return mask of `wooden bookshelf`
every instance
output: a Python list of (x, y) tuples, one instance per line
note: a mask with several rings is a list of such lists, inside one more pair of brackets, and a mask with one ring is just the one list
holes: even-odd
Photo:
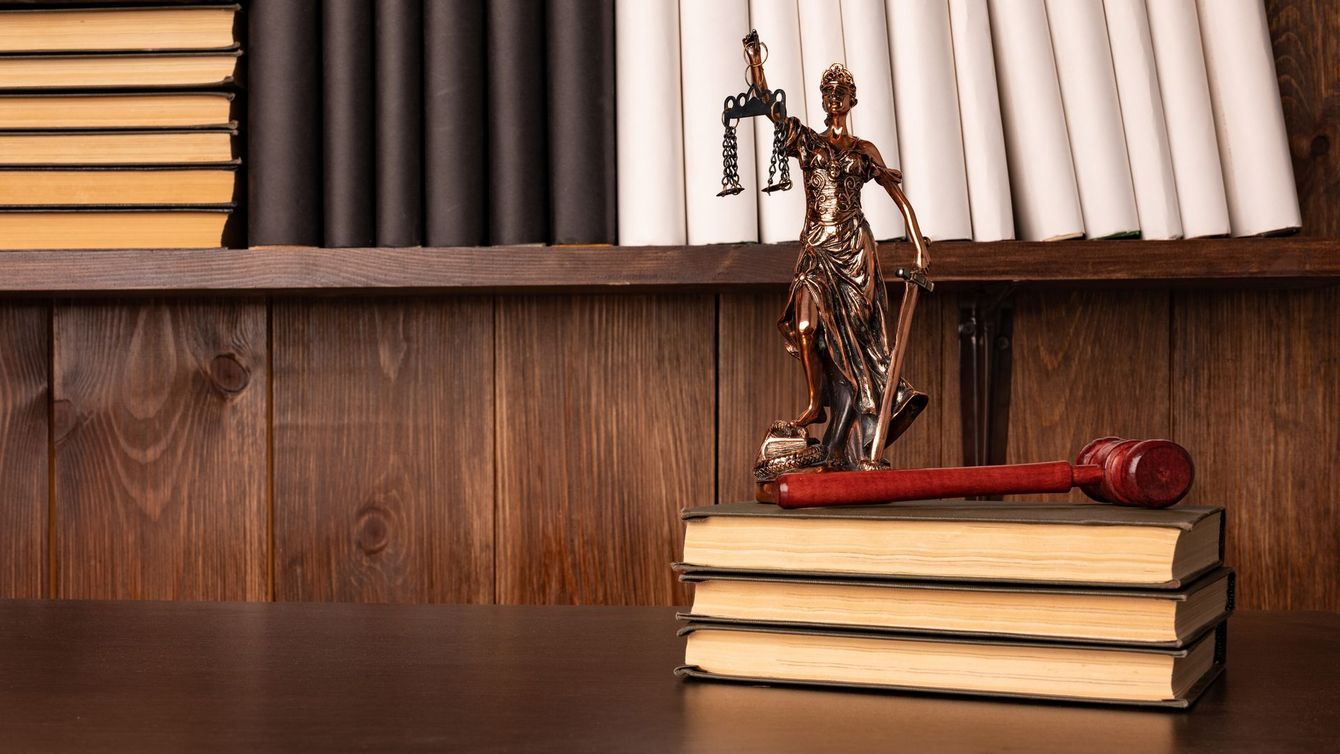
[[(81, 250), (0, 252), (0, 294), (303, 293), (438, 293), (688, 291), (724, 292), (781, 287), (790, 280), (798, 245), (729, 244), (691, 247), (531, 246), (455, 248), (375, 248), (333, 249), (302, 247), (190, 250)], [(1139, 285), (1169, 287), (1243, 286), (1250, 287), (1330, 285), (1340, 282), (1340, 240), (1313, 238), (1260, 238), (1152, 242), (1112, 241), (941, 243), (932, 245), (932, 279), (950, 290), (1009, 281), (1026, 286), (1101, 286)], [(896, 242), (881, 249), (886, 273), (907, 262), (910, 246)]]

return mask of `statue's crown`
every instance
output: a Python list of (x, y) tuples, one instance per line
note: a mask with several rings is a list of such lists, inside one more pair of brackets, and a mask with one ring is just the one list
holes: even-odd
[(847, 89), (854, 96), (856, 88), (853, 76), (848, 68), (842, 63), (834, 63), (827, 68), (821, 77), (820, 88), (825, 89), (832, 87)]

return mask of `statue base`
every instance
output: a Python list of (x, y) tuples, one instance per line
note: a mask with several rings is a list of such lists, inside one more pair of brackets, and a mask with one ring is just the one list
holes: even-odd
[(769, 430), (762, 443), (754, 468), (754, 476), (758, 482), (770, 481), (783, 474), (796, 472), (807, 468), (822, 466), (827, 456), (827, 452), (818, 439), (810, 437), (806, 428), (793, 426), (786, 422), (776, 422)]

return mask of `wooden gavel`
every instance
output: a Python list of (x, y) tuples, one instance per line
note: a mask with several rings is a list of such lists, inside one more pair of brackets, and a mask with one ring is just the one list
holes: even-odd
[(758, 501), (775, 503), (784, 508), (871, 504), (900, 501), (1011, 494), (1064, 493), (1077, 486), (1095, 501), (1135, 507), (1160, 508), (1174, 505), (1186, 495), (1194, 479), (1194, 463), (1185, 448), (1168, 440), (1127, 440), (1107, 436), (1088, 443), (1078, 455), (1075, 465), (1065, 461), (990, 466), (861, 471), (793, 473), (759, 485)]

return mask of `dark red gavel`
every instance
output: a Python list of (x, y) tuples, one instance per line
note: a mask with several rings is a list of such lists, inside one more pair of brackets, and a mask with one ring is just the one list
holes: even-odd
[(784, 508), (870, 504), (900, 501), (1013, 494), (1064, 493), (1077, 486), (1096, 501), (1136, 507), (1161, 508), (1174, 505), (1186, 495), (1194, 479), (1194, 464), (1187, 450), (1168, 440), (1124, 440), (1112, 436), (1091, 441), (1079, 454), (1075, 464), (1062, 461), (1011, 465), (787, 474), (759, 486), (758, 499), (762, 502), (773, 502)]

